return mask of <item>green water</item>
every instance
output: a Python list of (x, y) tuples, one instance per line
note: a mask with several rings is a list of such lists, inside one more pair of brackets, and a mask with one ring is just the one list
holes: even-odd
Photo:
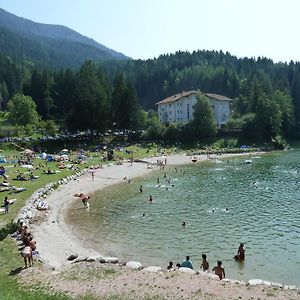
[[(174, 167), (165, 170), (167, 178), (171, 178), (171, 184), (167, 183), (163, 177), (163, 171), (154, 172), (146, 178), (133, 180), (131, 184), (125, 183), (99, 192), (93, 197), (89, 211), (82, 210), (79, 202), (71, 209), (68, 217), (70, 222), (76, 226), (79, 235), (90, 245), (97, 248), (103, 254), (116, 256), (121, 259), (141, 261), (145, 265), (157, 265), (165, 268), (170, 260), (175, 263), (183, 261), (186, 255), (190, 255), (195, 269), (199, 267), (202, 253), (207, 253), (211, 269), (217, 260), (221, 259), (226, 270), (226, 277), (245, 280), (257, 278), (284, 283), (300, 285), (300, 194), (299, 190), (300, 174), (300, 150), (296, 149), (279, 153), (268, 154), (260, 157), (251, 157), (253, 163), (249, 165), (245, 164), (245, 158), (238, 158), (221, 161), (178, 167), (176, 172)], [(241, 241), (246, 246), (246, 259), (243, 265), (232, 260)], [(149, 195), (153, 196), (154, 201), (151, 205), (148, 201)], [(141, 184), (144, 189), (143, 193), (138, 192)], [(157, 177), (160, 177), (160, 187), (157, 186)], [(185, 227), (181, 226), (183, 221), (189, 224)]]

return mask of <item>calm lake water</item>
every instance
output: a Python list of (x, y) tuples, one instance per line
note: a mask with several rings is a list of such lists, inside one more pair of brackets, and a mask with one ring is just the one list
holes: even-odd
[[(264, 155), (260, 157), (251, 157), (253, 164), (245, 164), (245, 157), (178, 167), (176, 172), (174, 167), (165, 169), (167, 178), (171, 178), (171, 184), (167, 183), (163, 177), (163, 171), (152, 172), (150, 176), (133, 180), (130, 184), (124, 183), (101, 191), (92, 197), (90, 211), (83, 210), (79, 203), (73, 206), (68, 215), (69, 222), (75, 225), (78, 234), (90, 245), (98, 249), (101, 254), (117, 256), (121, 259), (141, 261), (145, 265), (157, 265), (165, 268), (170, 260), (175, 263), (183, 261), (186, 255), (190, 255), (195, 269), (200, 266), (202, 253), (207, 253), (211, 269), (220, 258), (226, 270), (226, 277), (244, 280), (257, 278), (284, 283), (300, 285), (300, 194), (299, 190), (300, 174), (300, 149)], [(241, 241), (246, 245), (246, 259), (243, 265), (232, 260)], [(153, 195), (154, 203), (148, 203), (149, 195)], [(143, 193), (138, 192), (141, 184), (144, 189)], [(160, 177), (160, 186), (157, 186), (157, 177)], [(189, 224), (185, 227), (181, 226), (183, 221)]]

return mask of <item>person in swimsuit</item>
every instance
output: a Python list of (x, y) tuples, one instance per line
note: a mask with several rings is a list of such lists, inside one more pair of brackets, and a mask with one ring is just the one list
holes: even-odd
[(30, 268), (33, 264), (32, 254), (32, 250), (30, 246), (26, 246), (22, 251), (21, 254), (24, 259), (25, 267), (26, 268), (28, 267), (28, 263)]
[(209, 267), (209, 262), (208, 262), (206, 254), (202, 254), (202, 263), (200, 267), (200, 269), (203, 268), (203, 271), (208, 271)]
[(222, 261), (217, 261), (217, 266), (216, 266), (211, 270), (215, 272), (215, 275), (218, 275), (221, 281), (224, 277), (225, 279), (225, 270), (222, 266)]
[(244, 261), (245, 259), (245, 252), (244, 245), (245, 244), (241, 243), (238, 249), (237, 255), (234, 256), (234, 259), (238, 261)]

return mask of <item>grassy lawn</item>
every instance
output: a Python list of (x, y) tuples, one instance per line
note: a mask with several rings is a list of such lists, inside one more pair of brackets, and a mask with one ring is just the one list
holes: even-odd
[[(18, 193), (14, 193), (10, 191), (0, 193), (0, 204), (7, 195), (11, 199), (16, 199), (15, 203), (9, 207), (9, 214), (0, 214), (0, 226), (1, 230), (0, 241), (0, 299), (10, 300), (21, 299), (19, 300), (48, 299), (65, 300), (71, 298), (64, 295), (54, 294), (56, 295), (50, 295), (45, 291), (36, 290), (31, 288), (30, 291), (18, 284), (17, 279), (17, 274), (22, 271), (24, 264), (23, 259), (20, 255), (17, 249), (15, 240), (10, 237), (10, 234), (5, 238), (7, 232), (5, 230), (6, 224), (10, 223), (17, 215), (20, 209), (24, 206), (26, 201), (33, 193), (33, 192), (51, 182), (55, 182), (69, 175), (75, 174), (78, 171), (66, 169), (58, 169), (56, 162), (46, 162), (40, 159), (34, 159), (35, 166), (42, 165), (38, 170), (33, 169), (33, 174), (40, 177), (37, 179), (25, 181), (15, 180), (16, 176), (21, 173), (28, 177), (28, 170), (19, 166), (15, 166), (16, 156), (20, 156), (20, 152), (16, 151), (1, 151), (1, 156), (10, 157), (10, 161), (1, 165), (5, 167), (6, 171), (5, 175), (9, 177), (8, 182), (9, 180), (11, 186), (27, 188), (25, 191)], [(98, 154), (95, 154), (91, 160), (85, 165), (75, 165), (82, 169), (92, 164), (100, 163), (101, 161)], [(48, 169), (60, 171), (54, 174), (48, 175), (43, 172)], [(85, 299), (92, 299), (92, 297), (88, 297)], [(0, 183), (4, 180), (0, 178)]]

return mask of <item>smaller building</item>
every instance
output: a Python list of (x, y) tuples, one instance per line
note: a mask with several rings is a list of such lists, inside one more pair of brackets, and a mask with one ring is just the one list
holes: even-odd
[[(156, 104), (158, 108), (158, 115), (161, 122), (166, 123), (178, 123), (185, 124), (194, 119), (194, 107), (197, 101), (197, 97), (198, 91), (189, 91), (187, 92), (183, 92), (169, 97), (157, 103)], [(204, 93), (208, 98), (214, 113), (214, 116), (217, 127), (222, 128), (228, 121), (230, 117), (230, 104), (233, 100), (225, 96), (220, 95), (211, 93)]]

